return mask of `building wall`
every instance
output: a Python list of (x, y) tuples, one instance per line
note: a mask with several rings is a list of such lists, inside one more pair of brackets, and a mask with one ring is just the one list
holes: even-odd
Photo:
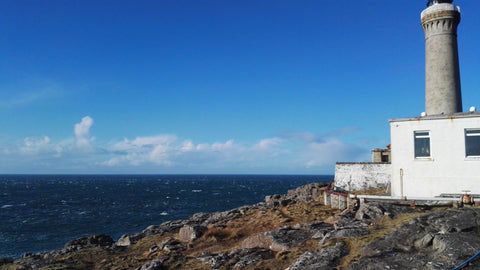
[(381, 149), (377, 148), (372, 150), (372, 162), (390, 162), (391, 160), (391, 152), (390, 148), (386, 149)]
[[(474, 194), (480, 194), (480, 158), (466, 157), (465, 150), (465, 128), (480, 128), (480, 113), (472, 114), (458, 115), (390, 120), (391, 130), (392, 170), (392, 182), (391, 186), (392, 196), (437, 196), (443, 193), (462, 193), (467, 190)], [(430, 158), (414, 158), (414, 131), (430, 131)]]
[(369, 163), (365, 162), (349, 163), (342, 163), (338, 162), (335, 167), (335, 187), (339, 187), (345, 190), (350, 191), (362, 190), (376, 188), (386, 187), (390, 184), (391, 178), (391, 164), (387, 163)]

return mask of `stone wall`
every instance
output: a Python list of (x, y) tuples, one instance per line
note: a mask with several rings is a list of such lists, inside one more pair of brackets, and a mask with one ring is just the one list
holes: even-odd
[(352, 191), (386, 187), (390, 186), (391, 178), (391, 163), (379, 163), (361, 162), (349, 163), (337, 162), (335, 169), (335, 187), (343, 189), (347, 191)]

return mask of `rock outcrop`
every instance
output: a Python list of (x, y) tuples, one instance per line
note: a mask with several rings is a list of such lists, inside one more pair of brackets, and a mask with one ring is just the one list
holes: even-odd
[[(321, 204), (322, 184), (310, 184), (281, 195), (267, 196), (266, 201), (250, 206), (244, 206), (228, 211), (212, 213), (198, 213), (184, 220), (169, 221), (159, 225), (153, 225), (138, 233), (125, 235), (115, 242), (107, 235), (94, 235), (72, 240), (59, 250), (33, 254), (26, 254), (20, 259), (0, 258), (0, 270), (7, 269), (129, 269), (145, 270), (166, 269), (291, 269), (450, 269), (460, 264), (480, 250), (480, 209), (471, 207), (430, 209), (416, 209), (406, 206), (374, 202), (366, 202), (359, 205), (358, 209), (340, 211)], [(471, 269), (480, 268), (480, 259), (470, 261)]]
[[(480, 227), (480, 209), (463, 208), (461, 209), (451, 209), (433, 212), (421, 217), (412, 219), (384, 237), (373, 242), (362, 249), (362, 258), (358, 261), (351, 265), (349, 269), (386, 269), (382, 267), (390, 267), (390, 269), (452, 269), (480, 250), (480, 238), (478, 234)], [(480, 260), (474, 260), (471, 264), (471, 269), (480, 269)]]
[(279, 207), (300, 202), (306, 202), (311, 201), (316, 199), (320, 196), (322, 192), (322, 188), (326, 187), (328, 185), (324, 183), (312, 183), (297, 188), (293, 190), (289, 190), (287, 194), (281, 195), (278, 194), (266, 196), (265, 201), (267, 207)]
[(267, 232), (257, 235), (249, 237), (243, 241), (240, 245), (241, 248), (266, 248), (270, 249), (274, 251), (282, 251), (287, 250), (293, 247), (298, 246), (311, 237), (313, 233), (310, 231), (297, 229), (293, 229), (288, 226), (276, 230)]

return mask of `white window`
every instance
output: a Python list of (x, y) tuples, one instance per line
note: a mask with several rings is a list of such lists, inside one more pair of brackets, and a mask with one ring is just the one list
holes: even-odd
[(430, 138), (429, 131), (415, 131), (414, 134), (414, 144), (415, 158), (421, 158), (430, 157)]
[(480, 129), (466, 129), (465, 132), (465, 145), (466, 155), (467, 157), (472, 156), (480, 157)]

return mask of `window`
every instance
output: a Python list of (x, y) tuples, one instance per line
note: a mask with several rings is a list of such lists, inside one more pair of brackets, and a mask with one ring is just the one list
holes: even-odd
[(480, 129), (468, 129), (466, 130), (465, 131), (465, 142), (466, 156), (476, 156), (480, 157)]
[(430, 157), (430, 140), (429, 131), (415, 131), (414, 134), (414, 142), (415, 158)]

